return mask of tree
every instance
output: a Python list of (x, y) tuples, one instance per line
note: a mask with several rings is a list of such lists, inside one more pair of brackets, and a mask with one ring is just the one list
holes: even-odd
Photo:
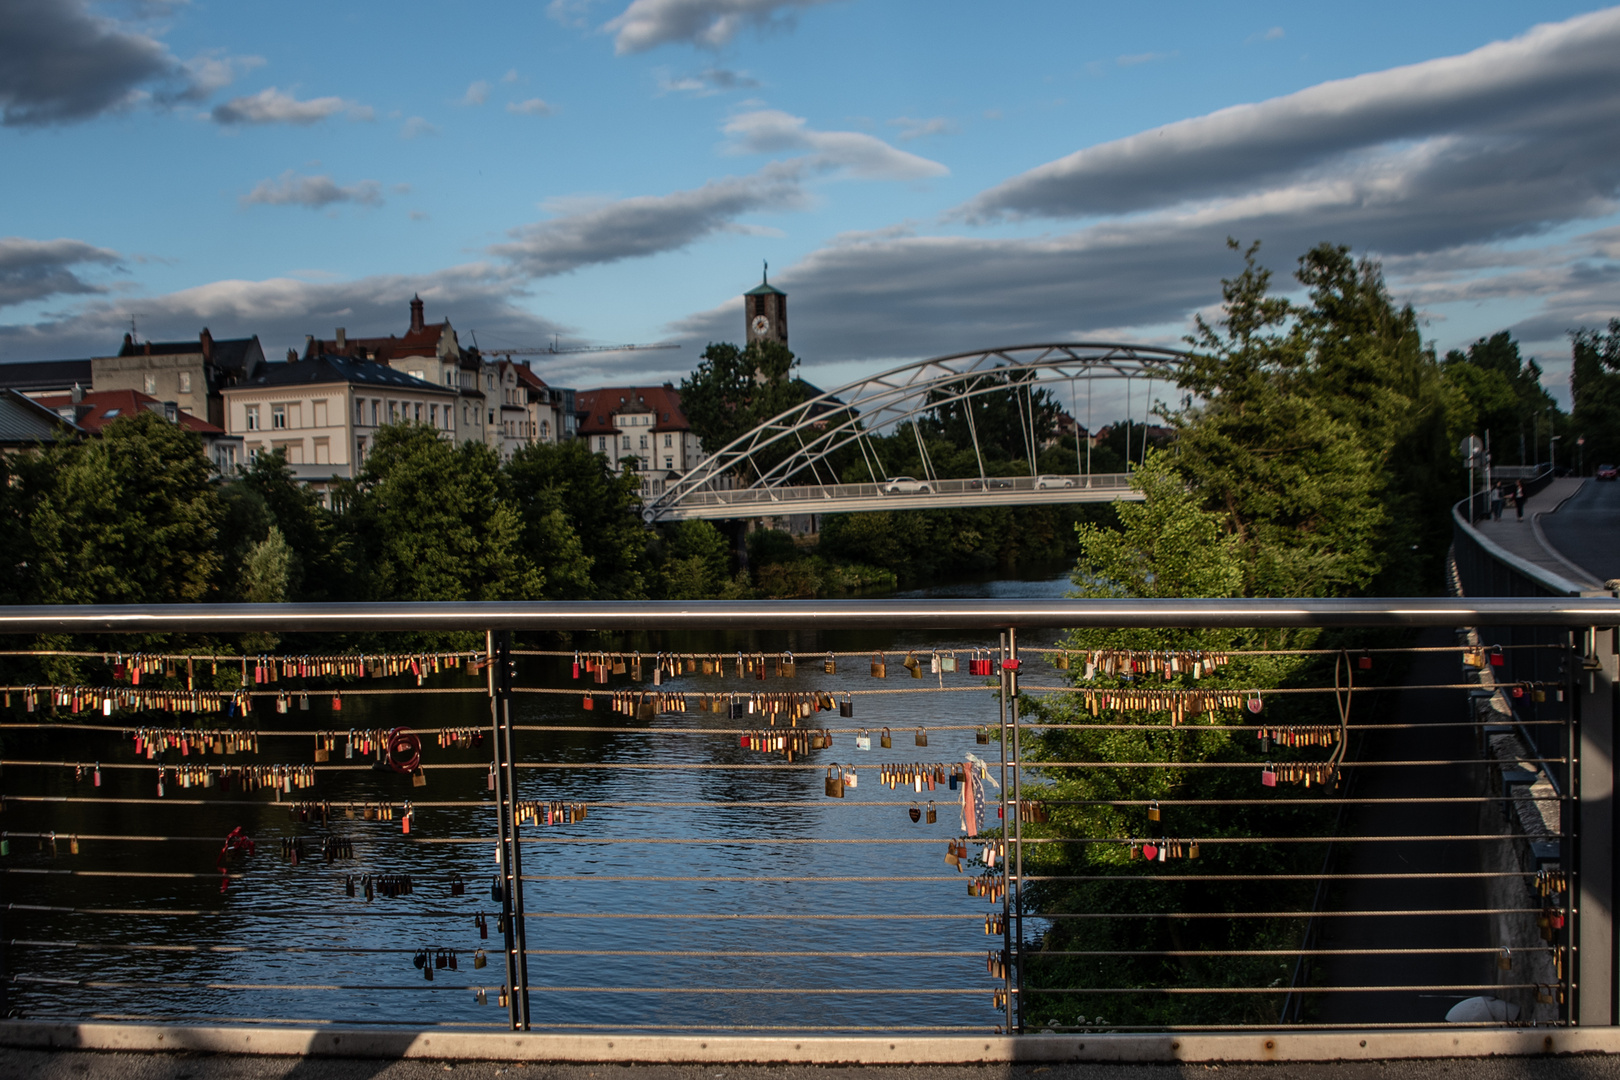
[(1571, 376), (1573, 430), (1587, 439), (1583, 454), (1590, 464), (1620, 463), (1620, 319), (1611, 319), (1606, 330), (1581, 329), (1571, 334), (1573, 360)]
[(555, 444), (535, 444), (521, 448), (504, 467), (513, 502), (523, 523), (523, 550), (548, 573), (546, 597), (557, 599), (634, 599), (649, 596), (648, 534), (640, 518), (639, 478), (634, 472), (613, 473), (605, 456), (591, 452), (581, 439)]
[[(814, 396), (813, 388), (792, 374), (800, 362), (786, 346), (773, 340), (761, 339), (741, 349), (730, 343), (709, 343), (702, 355), (697, 369), (681, 383), (681, 406), (706, 452), (714, 453), (770, 418)], [(763, 473), (797, 448), (796, 444), (767, 449), (753, 457), (754, 468)]]
[(1335, 596), (1367, 587), (1383, 567), (1386, 554), (1378, 545), (1379, 532), (1386, 522), (1379, 458), (1362, 439), (1351, 421), (1341, 418), (1312, 390), (1310, 334), (1290, 325), (1298, 312), (1288, 300), (1270, 294), (1270, 272), (1257, 263), (1257, 243), (1244, 251), (1244, 270), (1235, 278), (1223, 280), (1224, 313), (1216, 328), (1197, 316), (1195, 334), (1188, 339), (1198, 352), (1183, 369), (1180, 386), (1203, 400), (1166, 416), (1177, 431), (1174, 460), (1178, 470), (1244, 548), (1245, 596)]
[(729, 546), (723, 533), (710, 522), (701, 520), (680, 521), (671, 527), (664, 542), (664, 561), (662, 566), (664, 598), (675, 600), (691, 600), (717, 598), (728, 590), (730, 565)]
[(295, 477), (280, 450), (256, 456), (236, 483), (259, 498), (294, 556), (288, 599), (309, 602), (351, 598), (354, 593), (354, 553), (350, 539), (339, 529), (336, 516), (324, 506), (318, 493)]
[(359, 476), (349, 514), (363, 545), (370, 577), (368, 593), (373, 599), (427, 601), (540, 599), (545, 576), (526, 555), (521, 544), (522, 526), (512, 501), (506, 497), (498, 455), (482, 443), (467, 442), (453, 447), (433, 426), (403, 422), (380, 428)]
[(80, 443), (64, 442), (46, 448), (25, 466), (30, 512), (27, 524), (25, 594), (31, 603), (195, 603), (214, 597), (221, 560), (217, 548), (222, 509), (199, 438), (151, 411), (142, 411), (107, 424), (100, 437)]
[(1554, 401), (1541, 384), (1542, 370), (1535, 360), (1521, 358), (1518, 344), (1506, 330), (1471, 343), (1465, 351), (1449, 350), (1442, 365), (1448, 392), (1448, 437), (1453, 448), (1468, 434), (1488, 435), (1494, 463), (1524, 465), (1538, 461), (1537, 447), (1529, 444), (1545, 416), (1557, 409)]

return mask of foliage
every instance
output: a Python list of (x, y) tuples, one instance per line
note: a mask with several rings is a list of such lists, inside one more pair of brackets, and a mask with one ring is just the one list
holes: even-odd
[[(1611, 319), (1606, 330), (1582, 329), (1571, 334), (1573, 359), (1571, 382), (1573, 404), (1571, 428), (1586, 439), (1583, 455), (1589, 470), (1597, 464), (1620, 463), (1620, 319)], [(1573, 457), (1567, 442), (1564, 453), (1566, 459)]]
[[(786, 346), (773, 340), (760, 339), (742, 348), (724, 342), (708, 344), (696, 369), (680, 386), (682, 409), (706, 450), (714, 453), (768, 419), (813, 397), (815, 390), (792, 373), (800, 362)], [(791, 451), (785, 446), (773, 456), (768, 450), (754, 456), (754, 464), (763, 472)]]
[(605, 457), (590, 451), (581, 439), (555, 444), (535, 444), (520, 449), (504, 468), (514, 508), (523, 524), (523, 550), (548, 575), (544, 595), (553, 599), (635, 599), (648, 597), (651, 571), (645, 529), (640, 519), (639, 479), (633, 472), (614, 473)]
[(108, 423), (98, 440), (56, 443), (21, 464), (22, 497), (28, 504), (23, 548), (27, 562), (21, 592), (27, 603), (192, 603), (214, 598), (221, 561), (217, 548), (222, 510), (198, 436), (147, 410)]
[(357, 479), (356, 493), (347, 515), (356, 530), (369, 572), (368, 595), (381, 600), (449, 601), (541, 598), (545, 574), (527, 555), (521, 543), (522, 527), (515, 507), (505, 496), (498, 455), (484, 444), (469, 442), (452, 447), (434, 428), (419, 423), (381, 427)]
[(701, 520), (689, 520), (677, 523), (669, 528), (664, 539), (662, 572), (664, 581), (663, 595), (665, 599), (686, 600), (714, 598), (731, 598), (726, 593), (735, 591), (731, 580), (729, 547), (725, 535), (710, 522)]

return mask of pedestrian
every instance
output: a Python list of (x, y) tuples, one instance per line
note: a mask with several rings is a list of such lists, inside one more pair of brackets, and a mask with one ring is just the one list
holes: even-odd
[(1502, 481), (1497, 481), (1492, 486), (1490, 496), (1490, 511), (1493, 521), (1500, 521), (1505, 503), (1505, 498)]
[(1524, 515), (1524, 505), (1527, 498), (1522, 480), (1516, 481), (1515, 488), (1514, 498), (1517, 520), (1522, 523)]

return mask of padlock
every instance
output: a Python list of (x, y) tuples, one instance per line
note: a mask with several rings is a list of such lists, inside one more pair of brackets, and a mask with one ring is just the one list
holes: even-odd
[(975, 733), (975, 742), (980, 745), (987, 745), (990, 741), (990, 731), (986, 728), (978, 728)]
[(928, 736), (924, 728), (919, 726), (915, 731), (914, 741), (915, 745), (926, 747), (928, 744)]
[(874, 653), (871, 662), (870, 669), (871, 677), (876, 678), (886, 678), (886, 659), (882, 653)]
[(836, 674), (836, 659), (833, 653), (829, 652), (825, 657), (823, 664), (824, 673), (829, 675)]
[(1505, 657), (1502, 652), (1500, 646), (1492, 646), (1489, 656), (1489, 662), (1491, 667), (1502, 667), (1505, 663)]
[(412, 787), (424, 787), (428, 784), (424, 771), (419, 765), (412, 773)]
[(930, 824), (937, 823), (937, 810), (935, 802), (931, 800), (927, 803), (926, 816), (926, 822)]
[(827, 773), (824, 779), (825, 793), (827, 797), (844, 798), (844, 784), (842, 774), (837, 765), (827, 767)]
[(1071, 661), (1070, 654), (1065, 650), (1057, 653), (1053, 661), (1056, 668), (1060, 670), (1069, 670), (1071, 667)]
[(474, 953), (473, 965), (475, 969), (480, 969), (487, 966), (487, 958), (484, 950), (480, 948)]
[(1500, 970), (1506, 971), (1511, 970), (1513, 965), (1511, 949), (1505, 946), (1501, 948), (1500, 953), (1497, 959), (1497, 965)]
[(1277, 785), (1277, 773), (1274, 768), (1269, 766), (1262, 770), (1261, 779), (1263, 786), (1274, 787)]
[(1157, 802), (1152, 802), (1148, 809), (1148, 820), (1151, 822), (1157, 822), (1161, 820), (1161, 812)]
[(883, 727), (880, 739), (880, 747), (886, 749), (892, 748), (892, 736), (889, 728)]
[(487, 994), (484, 988), (480, 987), (476, 989), (475, 998), (475, 1003), (479, 1005), (487, 1005)]
[(919, 822), (922, 816), (922, 812), (917, 803), (913, 801), (908, 810), (908, 815), (913, 823)]
[(943, 673), (955, 673), (958, 669), (958, 661), (955, 653), (953, 652), (939, 657), (939, 670)]
[(490, 895), (493, 902), (498, 903), (502, 902), (503, 898), (503, 885), (501, 876), (497, 875), (493, 877)]
[(785, 653), (778, 666), (781, 677), (786, 678), (796, 678), (796, 663), (790, 650), (789, 652)]
[(1371, 655), (1364, 651), (1362, 655), (1358, 658), (1358, 669), (1364, 671), (1371, 670), (1373, 665)]
[(845, 699), (839, 703), (839, 713), (841, 717), (849, 718), (853, 716), (853, 702), (851, 694), (846, 693)]
[(869, 732), (863, 729), (856, 734), (855, 743), (856, 749), (864, 751), (870, 751), (871, 741)]

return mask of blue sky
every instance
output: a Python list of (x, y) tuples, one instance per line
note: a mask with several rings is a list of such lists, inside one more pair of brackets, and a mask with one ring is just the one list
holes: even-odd
[(757, 283), (762, 259), (788, 294), (792, 343), (812, 379), (828, 387), (913, 357), (1040, 340), (1177, 341), (1236, 265), (1223, 237), (1263, 240), (1263, 259), (1284, 279), (1305, 248), (1327, 239), (1383, 259), (1394, 294), (1417, 305), (1442, 350), (1507, 327), (1547, 366), (1549, 386), (1567, 400), (1567, 329), (1620, 316), (1620, 10), (1559, 3), (1163, 4), (837, 0), (551, 0), (454, 6), (414, 2), (238, 4), (215, 0), (0, 0), (0, 361), (91, 355), (115, 348), (133, 313), (143, 338), (259, 335), (272, 355), (340, 325), (365, 336), (402, 330), (411, 292), (482, 345), (679, 340), (682, 351), (538, 359), (537, 370), (563, 385), (679, 378), (707, 341), (742, 337), (739, 293)]

